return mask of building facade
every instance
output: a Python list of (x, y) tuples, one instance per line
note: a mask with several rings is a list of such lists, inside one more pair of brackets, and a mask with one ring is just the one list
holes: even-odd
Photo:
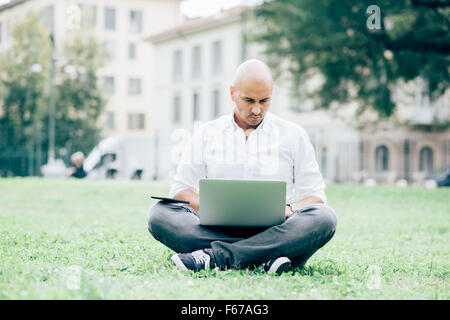
[(11, 42), (11, 30), (13, 23), (25, 15), (32, 9), (39, 10), (43, 24), (50, 29), (54, 35), (56, 51), (61, 54), (66, 37), (73, 31), (81, 31), (87, 34), (92, 33), (104, 48), (108, 57), (106, 65), (99, 71), (98, 76), (109, 100), (98, 124), (103, 130), (103, 136), (136, 132), (148, 132), (152, 129), (149, 124), (151, 119), (150, 108), (152, 101), (154, 54), (152, 45), (144, 40), (144, 35), (160, 31), (182, 23), (182, 16), (180, 10), (180, 0), (17, 0), (13, 0), (0, 6), (0, 52), (7, 49)]
[[(220, 12), (212, 16), (184, 21), (180, 11), (180, 0), (14, 0), (0, 6), (0, 51), (7, 50), (11, 42), (11, 29), (14, 23), (32, 9), (38, 8), (43, 22), (54, 33), (56, 50), (61, 53), (65, 37), (74, 29), (94, 34), (109, 56), (108, 63), (97, 74), (109, 98), (108, 103), (99, 123), (105, 137), (118, 134), (143, 133), (152, 137), (157, 179), (170, 179), (174, 172), (185, 139), (201, 123), (232, 112), (233, 106), (229, 93), (236, 67), (247, 58), (264, 58), (262, 47), (254, 43), (247, 43), (245, 34), (251, 31), (252, 23), (246, 8), (238, 7)], [(403, 178), (413, 182), (420, 182), (430, 171), (450, 166), (450, 130), (431, 131), (434, 119), (450, 121), (450, 90), (440, 99), (432, 104), (421, 92), (422, 83), (409, 83), (397, 95), (398, 123), (409, 123), (409, 126), (395, 125), (393, 121), (375, 127), (355, 129), (354, 112), (336, 113), (308, 108), (293, 97), (290, 79), (282, 78), (276, 79), (271, 109), (274, 114), (299, 124), (306, 129), (316, 150), (317, 159), (326, 180), (341, 182), (359, 182), (369, 178), (391, 183)]]
[[(233, 110), (233, 106), (229, 93), (229, 87), (233, 80), (234, 69), (247, 58), (263, 58), (262, 47), (252, 43), (246, 43), (244, 33), (250, 30), (252, 22), (248, 20), (245, 8), (237, 7), (209, 17), (192, 20), (147, 38), (154, 46), (156, 63), (155, 70), (154, 95), (152, 126), (158, 135), (161, 147), (159, 151), (161, 163), (160, 178), (170, 177), (174, 172), (181, 148), (176, 147), (177, 142), (184, 141), (181, 137), (193, 131), (199, 123), (214, 119)], [(450, 92), (433, 104), (423, 100), (420, 90), (413, 86), (413, 99), (398, 99), (398, 119), (412, 126), (395, 126), (393, 121), (369, 128), (356, 129), (352, 124), (354, 117), (354, 111), (338, 115), (328, 111), (309, 110), (301, 106), (293, 96), (288, 79), (280, 78), (276, 82), (270, 111), (285, 119), (298, 123), (306, 129), (316, 150), (317, 161), (326, 180), (340, 182), (360, 182), (371, 178), (383, 183), (393, 183), (400, 179), (420, 183), (430, 171), (450, 166), (450, 129), (435, 132), (428, 130), (436, 116), (440, 120), (450, 119)], [(417, 124), (417, 130), (409, 129)]]

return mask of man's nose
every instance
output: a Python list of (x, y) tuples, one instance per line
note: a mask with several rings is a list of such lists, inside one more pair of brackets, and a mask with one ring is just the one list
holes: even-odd
[(259, 115), (261, 113), (261, 109), (258, 103), (256, 103), (252, 108), (251, 110), (252, 114), (257, 115)]

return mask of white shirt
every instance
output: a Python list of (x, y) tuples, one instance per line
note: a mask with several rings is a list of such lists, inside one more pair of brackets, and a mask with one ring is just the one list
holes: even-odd
[(235, 121), (233, 113), (208, 122), (198, 128), (185, 148), (173, 179), (169, 196), (173, 197), (182, 190), (190, 189), (199, 194), (199, 180), (204, 178), (217, 179), (252, 180), (279, 180), (287, 182), (286, 203), (304, 199), (309, 196), (317, 196), (326, 204), (325, 185), (315, 157), (315, 153), (305, 130), (299, 125), (282, 119), (268, 112), (259, 126), (246, 137), (244, 132)]

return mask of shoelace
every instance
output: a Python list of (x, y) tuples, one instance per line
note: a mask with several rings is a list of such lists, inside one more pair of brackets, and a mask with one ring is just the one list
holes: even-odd
[(267, 261), (258, 266), (258, 268), (264, 270), (270, 265), (271, 261), (270, 259), (269, 261)]
[(208, 265), (209, 267), (210, 257), (210, 256), (202, 251), (203, 250), (198, 250), (191, 253), (196, 263), (197, 264), (201, 264)]

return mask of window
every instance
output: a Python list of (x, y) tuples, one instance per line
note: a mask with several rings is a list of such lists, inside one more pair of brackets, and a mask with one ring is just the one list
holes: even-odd
[(103, 78), (103, 84), (104, 90), (108, 93), (113, 93), (115, 90), (115, 78), (111, 76), (106, 76), (104, 77)]
[(96, 26), (97, 16), (97, 8), (95, 5), (79, 4), (78, 6), (80, 7), (81, 11), (81, 26), (84, 28), (93, 28)]
[(383, 172), (388, 170), (389, 168), (388, 162), (389, 160), (389, 154), (388, 149), (386, 146), (382, 145), (376, 148), (375, 155), (375, 166), (376, 172)]
[(192, 50), (192, 79), (198, 79), (201, 77), (202, 71), (202, 56), (201, 47), (199, 46), (195, 46)]
[(43, 25), (47, 28), (53, 33), (54, 31), (54, 7), (53, 5), (49, 5), (44, 8), (41, 13), (41, 18)]
[(108, 111), (107, 114), (107, 128), (110, 129), (114, 129), (115, 127), (115, 113), (111, 111)]
[(131, 95), (137, 95), (141, 94), (141, 87), (142, 82), (141, 79), (137, 78), (129, 78), (128, 87), (128, 93)]
[(200, 96), (197, 92), (193, 94), (193, 121), (197, 121), (200, 120)]
[(116, 56), (116, 42), (112, 40), (105, 40), (103, 44), (104, 48), (105, 51), (109, 58), (115, 58)]
[(128, 116), (128, 129), (132, 130), (137, 129), (145, 129), (145, 114), (141, 113), (129, 113)]
[(145, 127), (145, 114), (138, 114), (138, 128), (140, 129), (144, 129)]
[(181, 121), (181, 100), (180, 96), (174, 96), (173, 103), (173, 123), (175, 124), (179, 124)]
[(419, 169), (420, 171), (429, 172), (433, 171), (433, 150), (429, 147), (424, 147), (420, 150)]
[(9, 40), (9, 21), (6, 21), (5, 25), (4, 26), (5, 29), (4, 34), (4, 39), (5, 41)]
[(106, 7), (105, 10), (105, 29), (108, 30), (115, 30), (116, 26), (116, 11), (114, 8), (110, 8)]
[(321, 171), (323, 176), (325, 177), (327, 172), (327, 149), (328, 148), (324, 147), (321, 150)]
[(178, 82), (182, 80), (182, 52), (179, 48), (179, 50), (176, 50), (173, 55), (173, 80), (176, 82)]
[(131, 10), (129, 16), (129, 29), (130, 33), (140, 33), (142, 30), (142, 20), (143, 22), (142, 15), (142, 11), (139, 11)]
[(213, 99), (213, 117), (214, 119), (218, 117), (221, 113), (220, 95), (220, 91), (218, 90), (214, 90), (212, 95)]
[(133, 60), (136, 59), (136, 44), (134, 43), (129, 43), (128, 48), (128, 55), (129, 59)]
[(212, 56), (212, 66), (211, 70), (213, 75), (221, 74), (223, 70), (222, 45), (222, 41), (218, 40), (213, 43)]

